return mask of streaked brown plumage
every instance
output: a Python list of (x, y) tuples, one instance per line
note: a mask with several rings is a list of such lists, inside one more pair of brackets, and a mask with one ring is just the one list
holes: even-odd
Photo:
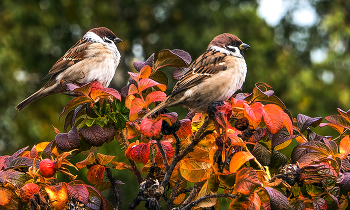
[(250, 47), (249, 45), (245, 44), (235, 35), (224, 33), (214, 38), (210, 43), (207, 49), (207, 51), (198, 58), (189, 66), (187, 71), (183, 77), (176, 84), (173, 90), (165, 100), (144, 116), (147, 117), (164, 108), (168, 107), (181, 105), (190, 108), (196, 112), (205, 112), (210, 104), (215, 101), (225, 101), (235, 93), (239, 89), (240, 89), (245, 79), (247, 70), (246, 64), (243, 56), (242, 51)]
[(67, 90), (66, 83), (85, 84), (94, 81), (100, 81), (104, 88), (108, 86), (114, 75), (120, 60), (120, 54), (117, 48), (116, 44), (122, 41), (112, 32), (112, 31), (104, 27), (91, 29), (55, 63), (43, 80), (49, 78), (48, 82), (40, 89), (17, 105), (16, 108), (19, 112), (21, 110), (31, 103), (38, 99), (49, 95), (66, 92)]

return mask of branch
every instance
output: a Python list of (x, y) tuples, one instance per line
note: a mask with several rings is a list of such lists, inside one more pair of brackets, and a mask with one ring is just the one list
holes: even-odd
[(157, 137), (156, 142), (157, 145), (163, 160), (163, 161), (166, 171), (169, 169), (169, 164), (167, 159), (166, 154), (163, 148), (160, 140), (162, 139), (158, 138)]
[(183, 203), (180, 208), (180, 209), (182, 208), (192, 201), (197, 195), (202, 187), (206, 181), (205, 179), (204, 181), (196, 183), (195, 184), (191, 192), (187, 198)]
[(131, 202), (128, 209), (130, 210), (134, 210), (141, 202), (142, 201), (146, 200), (140, 196), (138, 196), (133, 200), (132, 204)]
[(138, 180), (139, 184), (143, 183), (142, 182), (142, 177), (141, 173), (137, 167), (136, 163), (132, 160), (130, 159), (128, 159), (132, 168), (132, 172), (134, 173)]
[(214, 198), (221, 198), (223, 197), (236, 198), (236, 195), (230, 194), (214, 194), (210, 195), (207, 195), (200, 198), (192, 202), (186, 206), (180, 209), (183, 210), (189, 210), (193, 207), (197, 205), (201, 202), (207, 199)]
[(117, 187), (115, 178), (112, 176), (112, 172), (111, 172), (110, 168), (108, 168), (106, 167), (105, 169), (107, 173), (107, 176), (109, 180), (111, 183), (111, 188), (116, 201), (116, 208), (114, 209), (119, 210), (121, 207), (121, 202), (120, 195), (119, 191)]
[(176, 141), (175, 155), (178, 155), (180, 150), (180, 146), (181, 142), (179, 138), (176, 133), (177, 132), (173, 132), (173, 136), (175, 137)]
[(176, 183), (175, 184), (174, 188), (173, 188), (171, 197), (167, 205), (167, 209), (170, 210), (171, 210), (173, 205), (173, 201), (175, 200), (178, 195), (178, 192), (177, 191), (183, 178), (180, 174), (179, 177)]
[(170, 165), (168, 170), (167, 170), (161, 185), (165, 188), (167, 186), (172, 174), (175, 167), (180, 160), (190, 152), (191, 152), (196, 145), (207, 135), (213, 131), (206, 131), (205, 133), (205, 130), (208, 125), (210, 121), (209, 117), (206, 117), (206, 118), (203, 124), (198, 130), (196, 133), (194, 138), (190, 145), (182, 151), (179, 155), (175, 155)]

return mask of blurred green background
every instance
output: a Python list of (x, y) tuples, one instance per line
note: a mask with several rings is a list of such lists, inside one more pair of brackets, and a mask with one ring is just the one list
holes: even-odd
[[(31, 146), (40, 142), (53, 140), (55, 136), (52, 125), (61, 130), (63, 126), (62, 120), (58, 123), (58, 117), (65, 104), (70, 100), (69, 96), (57, 95), (38, 100), (19, 113), (14, 109), (18, 103), (41, 87), (40, 81), (56, 61), (78, 40), (91, 28), (103, 26), (107, 27), (124, 41), (118, 45), (122, 56), (122, 61), (110, 86), (119, 90), (127, 84), (127, 71), (135, 71), (132, 65), (133, 61), (142, 61), (161, 50), (178, 48), (189, 52), (194, 59), (204, 52), (208, 44), (216, 35), (226, 32), (235, 34), (252, 47), (245, 54), (248, 70), (247, 78), (243, 88), (243, 92), (250, 92), (256, 82), (264, 82), (272, 86), (276, 95), (283, 100), (295, 118), (299, 112), (314, 117), (336, 114), (336, 107), (347, 111), (350, 107), (350, 88), (347, 83), (350, 78), (350, 50), (349, 46), (350, 30), (350, 1), (346, 0), (284, 0), (243, 1), (235, 0), (193, 0), (189, 1), (173, 0), (63, 0), (0, 0), (0, 155), (9, 154), (27, 145)], [(102, 148), (101, 152), (117, 155), (113, 145)], [(175, 110), (186, 110), (179, 108)]]

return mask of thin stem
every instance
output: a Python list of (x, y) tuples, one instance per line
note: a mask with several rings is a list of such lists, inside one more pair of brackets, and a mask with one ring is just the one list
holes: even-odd
[(177, 191), (180, 185), (180, 184), (183, 179), (184, 178), (180, 175), (172, 191), (172, 194), (170, 199), (167, 205), (167, 209), (170, 210), (172, 209), (173, 203), (173, 202), (178, 195), (178, 192)]
[(206, 181), (205, 179), (204, 181), (196, 183), (195, 184), (191, 192), (187, 198), (183, 203), (180, 208), (182, 208), (190, 203), (197, 195), (202, 187)]
[(176, 141), (175, 155), (178, 155), (179, 154), (181, 142), (179, 138), (176, 133), (177, 132), (173, 132), (173, 136), (175, 137)]
[(119, 191), (117, 187), (115, 178), (114, 178), (110, 169), (106, 167), (105, 169), (107, 173), (107, 176), (111, 184), (111, 188), (116, 202), (116, 208), (114, 209), (119, 210), (121, 207), (121, 202), (120, 195)]
[(162, 157), (164, 165), (166, 169), (166, 172), (169, 168), (169, 165), (166, 154), (160, 140), (161, 140), (161, 138), (157, 138), (156, 141), (156, 143)]

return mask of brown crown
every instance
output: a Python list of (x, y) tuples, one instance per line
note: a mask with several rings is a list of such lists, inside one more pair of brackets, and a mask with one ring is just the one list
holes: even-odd
[(89, 31), (89, 32), (93, 32), (94, 33), (102, 38), (104, 37), (108, 37), (108, 38), (113, 40), (114, 39), (116, 38), (116, 35), (109, 29), (105, 27), (100, 27), (98, 28), (94, 28), (90, 30)]
[(224, 33), (215, 37), (210, 43), (208, 47), (209, 48), (211, 46), (215, 46), (222, 47), (222, 48), (226, 45), (231, 43), (236, 42), (240, 44), (243, 42), (236, 36), (228, 33)]

